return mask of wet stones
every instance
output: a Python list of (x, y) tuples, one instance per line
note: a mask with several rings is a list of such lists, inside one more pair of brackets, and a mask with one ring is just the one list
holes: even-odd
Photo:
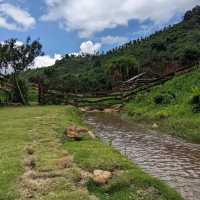
[(103, 112), (108, 113), (112, 113), (119, 112), (119, 110), (115, 108), (106, 108), (108, 109), (104, 109)]
[(82, 108), (80, 108), (80, 111), (90, 113), (102, 112), (107, 113), (115, 113), (120, 112), (122, 105), (118, 105), (114, 106), (110, 108), (99, 109), (86, 107)]

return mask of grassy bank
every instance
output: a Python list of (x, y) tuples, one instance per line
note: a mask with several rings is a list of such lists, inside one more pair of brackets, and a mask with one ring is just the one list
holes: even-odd
[[(151, 177), (143, 172), (130, 162), (110, 147), (101, 143), (99, 140), (94, 140), (87, 138), (81, 141), (65, 141), (63, 137), (63, 130), (72, 124), (80, 126), (84, 126), (81, 119), (81, 115), (74, 107), (56, 106), (52, 106), (40, 107), (35, 107), (1, 108), (0, 113), (0, 200), (26, 200), (30, 198), (34, 200), (93, 200), (97, 199), (104, 200), (173, 200), (178, 200), (182, 198), (172, 189), (158, 180)], [(90, 179), (83, 179), (82, 172), (90, 173), (95, 169), (110, 170), (114, 174), (112, 179), (105, 186), (98, 186)]]
[(194, 111), (194, 105), (191, 104), (191, 101), (194, 96), (194, 91), (191, 90), (196, 87), (200, 92), (200, 70), (198, 69), (191, 73), (177, 77), (167, 82), (163, 85), (154, 88), (147, 92), (143, 92), (138, 94), (134, 99), (125, 106), (125, 113), (133, 119), (142, 123), (147, 123), (152, 126), (152, 124), (157, 123), (161, 131), (180, 137), (192, 142), (200, 143), (200, 113)]

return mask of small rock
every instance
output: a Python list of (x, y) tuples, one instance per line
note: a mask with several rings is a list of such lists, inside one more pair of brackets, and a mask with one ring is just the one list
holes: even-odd
[(113, 109), (107, 108), (106, 110), (105, 108), (103, 112), (107, 113), (111, 113), (116, 112), (115, 109)]
[(77, 128), (74, 126), (70, 126), (72, 127), (67, 128), (65, 132), (65, 133), (67, 137), (67, 139), (77, 140), (78, 141), (82, 139), (81, 135), (79, 134)]
[(158, 124), (154, 123), (152, 126), (152, 128), (156, 129), (159, 128)]
[(89, 109), (86, 107), (82, 108), (80, 108), (80, 111), (85, 112), (87, 112)]
[(118, 108), (107, 108), (103, 110), (103, 112), (108, 113), (115, 113), (120, 112), (120, 109)]
[(96, 135), (91, 131), (88, 131), (88, 135), (93, 139), (96, 139)]
[(65, 134), (67, 138), (68, 139), (72, 140), (76, 140), (78, 141), (82, 139), (85, 134), (85, 136), (88, 135), (93, 139), (97, 139), (96, 138), (95, 134), (91, 131), (90, 131), (86, 128), (77, 128), (76, 126), (72, 126), (68, 128), (67, 128), (65, 132)]
[(94, 170), (93, 175), (93, 181), (98, 184), (106, 184), (111, 177), (112, 179), (112, 173), (108, 171), (98, 170)]
[(77, 128), (77, 132), (80, 133), (87, 133), (89, 130), (86, 128)]

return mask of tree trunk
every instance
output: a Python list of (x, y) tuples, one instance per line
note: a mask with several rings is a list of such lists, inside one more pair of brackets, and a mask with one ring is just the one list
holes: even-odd
[(14, 72), (14, 79), (18, 90), (20, 95), (21, 101), (22, 99), (22, 104), (25, 105), (26, 105), (26, 102), (23, 94), (19, 85), (16, 74)]

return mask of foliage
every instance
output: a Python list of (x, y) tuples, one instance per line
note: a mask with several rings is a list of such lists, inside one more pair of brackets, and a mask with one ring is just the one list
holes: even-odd
[(131, 78), (139, 73), (138, 64), (136, 60), (132, 57), (129, 57), (124, 56), (120, 57), (115, 57), (110, 60), (108, 60), (108, 64), (107, 69), (111, 76), (113, 81), (116, 82), (125, 81)]
[(175, 96), (173, 93), (168, 92), (166, 93), (161, 93), (161, 94), (154, 97), (154, 100), (155, 104), (159, 104), (157, 105), (161, 104), (159, 105), (164, 105), (172, 103), (173, 99), (174, 101), (176, 97)]
[[(151, 127), (153, 123), (159, 124), (161, 131), (172, 134), (179, 137), (198, 143), (200, 143), (200, 129), (199, 125), (200, 121), (200, 117), (199, 114), (193, 114), (193, 107), (198, 108), (199, 103), (200, 73), (200, 68), (188, 74), (177, 77), (167, 82), (163, 85), (157, 86), (153, 88), (148, 92), (142, 92), (136, 95), (133, 100), (126, 104), (125, 110), (128, 115), (142, 123), (149, 124)], [(167, 94), (170, 92), (176, 96), (172, 103), (162, 106), (159, 104), (155, 104), (154, 98), (163, 94)], [(191, 99), (195, 104), (191, 105)]]
[(0, 44), (0, 70), (7, 73), (11, 74), (14, 87), (15, 85), (15, 90), (18, 90), (20, 97), (21, 98), (16, 98), (16, 100), (20, 100), (21, 103), (26, 104), (27, 100), (25, 96), (27, 94), (23, 94), (23, 92), (21, 86), (23, 86), (22, 81), (20, 84), (18, 81), (19, 74), (33, 64), (34, 60), (37, 56), (43, 55), (42, 50), (42, 46), (39, 41), (36, 40), (32, 42), (30, 38), (27, 38), (26, 42), (22, 44), (21, 45), (17, 44), (17, 40), (15, 39), (6, 40), (6, 41)]
[(0, 66), (2, 67), (0, 68), (5, 68), (5, 70), (9, 68), (11, 68), (14, 72), (15, 73), (19, 73), (22, 71), (23, 71), (32, 64), (36, 56), (42, 55), (41, 48), (42, 50), (42, 45), (38, 42), (40, 41), (35, 41), (31, 42), (31, 38), (28, 37), (25, 43), (21, 45), (19, 45), (17, 44), (17, 40), (15, 39), (6, 40), (3, 44), (2, 42), (0, 46), (1, 51), (3, 51), (5, 52), (1, 54), (0, 61), (4, 64)]
[(90, 56), (71, 56), (67, 55), (61, 60), (56, 62), (56, 64), (52, 67), (36, 70), (30, 70), (23, 75), (27, 77), (31, 80), (34, 77), (40, 76), (48, 80), (47, 87), (74, 93), (95, 93), (101, 91), (109, 91), (120, 82), (126, 80), (139, 72), (148, 71), (154, 72), (156, 74), (164, 74), (172, 72), (179, 68), (194, 66), (200, 62), (200, 6), (196, 6), (193, 10), (186, 13), (183, 21), (171, 27), (171, 26), (165, 28), (147, 37), (132, 41), (109, 51), (105, 54)]
[(192, 97), (191, 102), (193, 106), (193, 112), (196, 113), (200, 112), (200, 88), (198, 87), (193, 87), (192, 90)]
[(5, 91), (1, 90), (0, 91), (0, 106), (4, 106), (4, 105), (8, 104), (8, 103), (10, 99), (11, 98), (9, 93)]

